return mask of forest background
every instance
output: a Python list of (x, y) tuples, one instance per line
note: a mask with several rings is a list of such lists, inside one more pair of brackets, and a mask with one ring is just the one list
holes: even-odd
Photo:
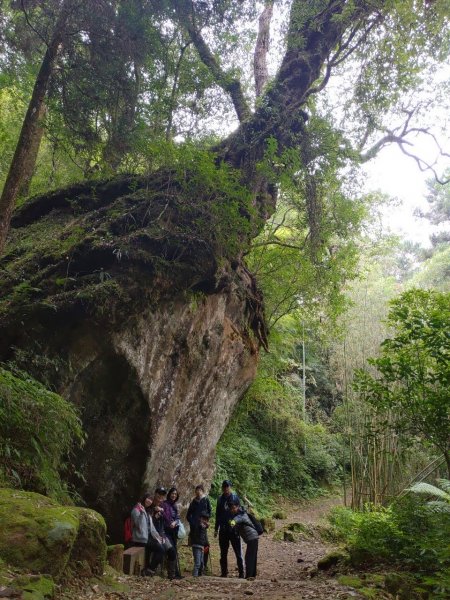
[[(449, 58), (448, 2), (391, 2), (362, 28), (359, 24), (329, 59), (322, 80), (304, 104), (305, 128), (301, 149), (280, 151), (275, 140), (269, 140), (259, 168), (279, 189), (276, 209), (244, 258), (264, 292), (266, 317), (269, 328), (269, 351), (262, 354), (256, 380), (240, 403), (219, 444), (212, 493), (218, 495), (221, 480), (225, 478), (263, 514), (271, 512), (280, 498), (307, 499), (342, 487), (348, 506), (360, 511), (374, 511), (385, 524), (387, 508), (417, 479), (431, 482), (449, 477), (448, 418), (448, 341), (450, 274), (450, 173), (445, 142), (448, 138)], [(212, 166), (209, 150), (237, 125), (242, 97), (257, 108), (289, 42), (286, 16), (292, 2), (102, 2), (48, 2), (1, 2), (0, 101), (0, 185), (5, 184), (45, 49), (55, 43), (55, 55), (37, 129), (17, 192), (18, 206), (29, 197), (82, 180), (101, 179), (121, 173), (147, 173), (163, 164), (185, 168), (194, 163), (207, 174)], [(392, 143), (429, 175), (427, 201), (430, 208), (419, 216), (437, 227), (427, 248), (385, 232), (379, 215), (396, 200), (377, 190), (366, 191), (364, 165)], [(0, 471), (4, 483), (26, 487), (26, 477), (58, 496), (67, 492), (51, 464), (36, 463), (34, 447)], [(399, 391), (405, 381), (410, 400), (411, 386), (430, 391), (424, 413), (432, 411), (439, 423), (409, 418)], [(73, 437), (83, 438), (74, 414), (67, 412), (67, 435), (53, 441), (58, 457), (65, 455)], [(311, 2), (297, 18), (305, 20), (329, 3)], [(448, 558), (437, 535), (430, 541), (448, 570)], [(431, 140), (432, 157), (421, 155), (417, 139)], [(23, 445), (30, 425), (18, 405), (17, 418), (23, 429)], [(52, 433), (44, 430), (36, 446), (47, 445)], [(29, 383), (30, 398), (38, 395), (39, 384)], [(353, 537), (362, 523), (346, 524)], [(423, 350), (416, 365), (410, 348)], [(256, 46), (254, 71), (247, 57)], [(400, 350), (405, 352), (403, 365), (394, 364)], [(336, 516), (335, 527), (343, 529), (343, 515)], [(436, 377), (430, 384), (423, 376), (431, 370)], [(400, 370), (406, 363), (412, 368), (405, 374)], [(405, 331), (417, 331), (408, 341)], [(12, 376), (2, 370), (3, 381)]]

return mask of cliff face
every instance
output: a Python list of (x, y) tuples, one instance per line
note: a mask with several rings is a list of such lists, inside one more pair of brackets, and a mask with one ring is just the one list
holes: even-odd
[(180, 225), (180, 196), (161, 194), (158, 182), (127, 178), (102, 184), (80, 186), (34, 200), (16, 215), (10, 248), (0, 263), (0, 282), (3, 291), (0, 303), (0, 360), (12, 360), (78, 405), (88, 439), (76, 462), (81, 476), (73, 479), (86, 503), (104, 514), (113, 540), (121, 540), (122, 518), (141, 492), (159, 485), (178, 485), (182, 497), (187, 501), (196, 483), (211, 480), (215, 447), (234, 407), (255, 376), (259, 343), (264, 341), (264, 325), (261, 315), (261, 300), (253, 278), (242, 264), (223, 253), (205, 227), (205, 219), (183, 208), (181, 221), (190, 224), (197, 218), (195, 227)]

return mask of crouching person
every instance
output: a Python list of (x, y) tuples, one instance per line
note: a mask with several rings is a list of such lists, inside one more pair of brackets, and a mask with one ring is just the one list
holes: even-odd
[(246, 544), (245, 562), (246, 576), (247, 579), (256, 577), (257, 567), (257, 559), (259, 535), (256, 529), (245, 510), (240, 506), (240, 502), (236, 499), (232, 499), (229, 503), (229, 510), (232, 517), (229, 523), (230, 527), (234, 528)]
[(205, 566), (204, 561), (204, 548), (209, 545), (207, 534), (207, 530), (209, 526), (209, 514), (206, 512), (202, 512), (198, 521), (192, 525), (190, 532), (191, 543), (194, 561), (193, 576), (196, 577), (203, 574)]

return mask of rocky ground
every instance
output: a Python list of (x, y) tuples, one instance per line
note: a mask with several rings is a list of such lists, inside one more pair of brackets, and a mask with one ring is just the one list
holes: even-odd
[[(318, 524), (323, 516), (334, 505), (340, 502), (335, 499), (323, 499), (302, 507), (290, 506), (287, 510), (288, 517), (284, 520), (277, 520), (275, 532), (261, 536), (258, 560), (258, 578), (252, 581), (238, 579), (237, 572), (230, 569), (230, 575), (227, 579), (218, 577), (219, 571), (219, 550), (217, 542), (210, 536), (212, 544), (212, 575), (196, 578), (191, 577), (189, 571), (191, 567), (190, 549), (185, 546), (180, 549), (185, 561), (186, 567), (183, 580), (171, 581), (158, 577), (148, 578), (123, 576), (119, 578), (121, 589), (109, 588), (103, 584), (94, 584), (79, 589), (61, 590), (59, 600), (90, 598), (94, 600), (144, 600), (157, 597), (162, 600), (177, 599), (234, 599), (247, 598), (279, 600), (286, 598), (293, 599), (310, 599), (325, 600), (359, 598), (365, 598), (357, 590), (340, 584), (335, 577), (316, 571), (317, 560), (333, 549), (317, 537), (303, 536), (296, 542), (282, 541), (282, 530), (291, 523)], [(230, 566), (234, 565), (233, 557), (230, 550)]]

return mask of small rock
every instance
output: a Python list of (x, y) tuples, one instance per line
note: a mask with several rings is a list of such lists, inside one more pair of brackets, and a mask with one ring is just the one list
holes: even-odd
[(301, 563), (305, 561), (303, 560), (305, 559), (299, 558), (297, 559), (297, 563)]
[(14, 598), (21, 597), (22, 595), (22, 591), (15, 589), (7, 587), (1, 587), (0, 590), (0, 597), (3, 598)]
[(249, 590), (245, 590), (244, 593), (246, 595), (253, 595), (254, 593), (253, 591)]

